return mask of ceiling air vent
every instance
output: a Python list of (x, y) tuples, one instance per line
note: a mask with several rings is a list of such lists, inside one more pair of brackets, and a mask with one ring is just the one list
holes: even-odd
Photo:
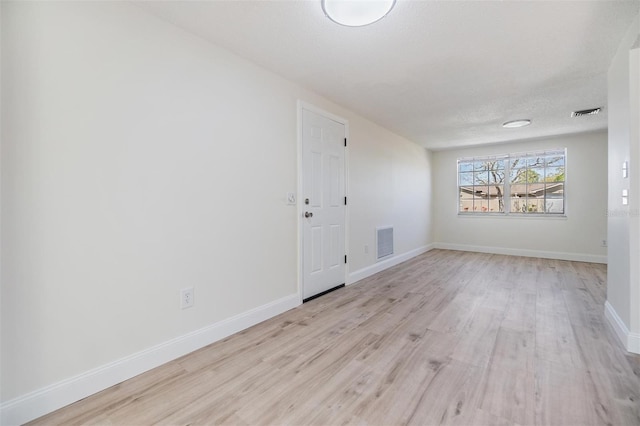
[(589, 115), (594, 115), (598, 114), (601, 110), (603, 108), (598, 107), (598, 108), (587, 109), (585, 110), (575, 111), (571, 113), (571, 117), (579, 117)]

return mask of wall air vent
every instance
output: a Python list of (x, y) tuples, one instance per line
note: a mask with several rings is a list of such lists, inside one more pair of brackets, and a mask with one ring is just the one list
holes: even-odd
[(597, 108), (587, 109), (585, 110), (575, 111), (571, 113), (571, 117), (579, 117), (589, 115), (594, 115), (598, 114), (601, 110), (603, 108), (599, 107)]
[(377, 260), (380, 260), (389, 256), (393, 255), (394, 251), (393, 236), (393, 227), (386, 227), (382, 228), (377, 228), (376, 232)]

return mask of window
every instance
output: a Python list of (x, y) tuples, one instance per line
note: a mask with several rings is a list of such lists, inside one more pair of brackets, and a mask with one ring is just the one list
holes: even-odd
[(458, 160), (458, 178), (459, 214), (563, 215), (565, 211), (565, 179), (566, 149), (531, 153), (514, 154), (477, 158), (463, 158)]

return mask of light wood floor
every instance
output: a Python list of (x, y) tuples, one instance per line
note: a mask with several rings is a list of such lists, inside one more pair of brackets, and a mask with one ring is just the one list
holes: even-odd
[(336, 291), (240, 333), (37, 420), (32, 424), (173, 424), (274, 424), (311, 425), (358, 424), (393, 425), (399, 424), (520, 425), (640, 425), (640, 357), (625, 353), (603, 316), (606, 276), (605, 265), (474, 253), (434, 250), (347, 288)]

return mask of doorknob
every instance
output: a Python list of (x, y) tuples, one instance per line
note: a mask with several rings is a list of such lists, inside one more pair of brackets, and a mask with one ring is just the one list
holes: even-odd
[(305, 218), (308, 218), (313, 217), (313, 213), (311, 212), (305, 212), (304, 214)]

